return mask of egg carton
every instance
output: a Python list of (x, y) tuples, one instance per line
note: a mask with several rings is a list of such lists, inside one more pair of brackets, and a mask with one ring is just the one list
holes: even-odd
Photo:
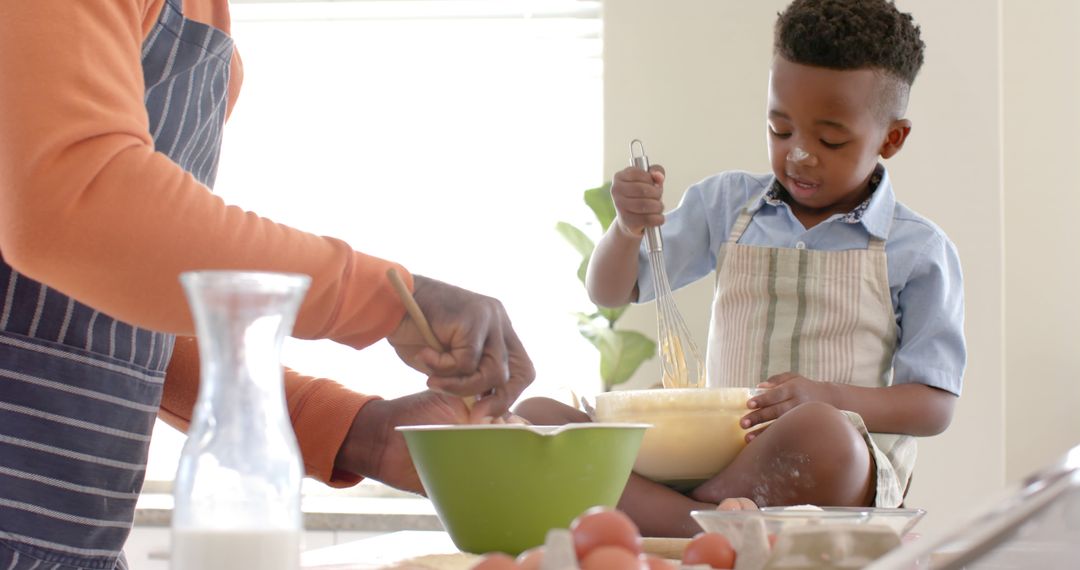
[[(774, 545), (770, 545), (764, 521), (752, 517), (743, 525), (741, 534), (728, 536), (736, 553), (734, 570), (800, 570), (823, 569), (850, 570), (864, 567), (900, 545), (900, 536), (887, 525), (865, 524), (808, 525), (784, 530), (777, 537)], [(567, 529), (553, 529), (547, 532), (540, 570), (580, 570), (576, 557), (572, 533)], [(707, 565), (691, 565), (681, 564), (678, 570), (713, 570)]]
[[(557, 529), (550, 529), (546, 536), (544, 546), (544, 556), (541, 562), (540, 570), (581, 570), (577, 562), (572, 533), (567, 529)], [(691, 565), (681, 564), (677, 570), (713, 570), (708, 564), (697, 564)]]

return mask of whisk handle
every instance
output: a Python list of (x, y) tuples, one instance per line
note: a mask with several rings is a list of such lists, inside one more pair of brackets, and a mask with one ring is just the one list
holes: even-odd
[[(643, 143), (639, 139), (635, 139), (630, 142), (631, 156), (631, 165), (644, 171), (648, 172), (650, 167), (649, 161), (644, 149)], [(663, 250), (663, 243), (660, 228), (659, 226), (645, 228), (645, 235), (649, 252), (657, 252)]]

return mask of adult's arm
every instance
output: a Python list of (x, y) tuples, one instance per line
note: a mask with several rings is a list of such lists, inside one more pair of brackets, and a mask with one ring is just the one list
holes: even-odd
[[(336, 467), (336, 459), (359, 411), (369, 402), (380, 398), (357, 393), (332, 380), (305, 376), (293, 370), (285, 369), (285, 389), (289, 415), (296, 434), (307, 475), (335, 487), (349, 486), (362, 478), (358, 474)], [(193, 337), (177, 337), (173, 354), (168, 370), (159, 416), (170, 425), (181, 431), (186, 431), (190, 423), (199, 385), (199, 365), (197, 343)]]
[[(103, 312), (140, 327), (191, 336), (195, 329), (177, 276), (194, 269), (243, 269), (304, 273), (313, 278), (293, 331), (299, 338), (329, 338), (358, 348), (390, 334), (405, 312), (384, 277), (391, 263), (355, 251), (342, 241), (296, 230), (225, 203), (162, 153), (155, 152), (144, 105), (141, 48), (148, 18), (156, 18), (147, 0), (111, 0), (107, 2), (70, 2), (63, 0), (0, 3), (0, 161), (0, 254), (17, 270)], [(411, 288), (411, 275), (402, 270)]]

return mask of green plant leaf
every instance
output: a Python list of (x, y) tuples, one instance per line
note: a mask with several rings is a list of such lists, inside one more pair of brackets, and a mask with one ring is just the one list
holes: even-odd
[(579, 318), (579, 324), (583, 324), (594, 320), (598, 318), (602, 318), (607, 322), (598, 324), (597, 326), (604, 326), (609, 329), (614, 328), (615, 323), (626, 311), (629, 305), (622, 305), (624, 306), (613, 308), (597, 307), (597, 311), (591, 314), (579, 313), (575, 313)]
[(627, 309), (628, 305), (624, 305), (620, 307), (612, 308), (598, 307), (599, 314), (605, 318), (612, 327)]
[(559, 221), (556, 225), (556, 231), (579, 252), (584, 257), (586, 261), (590, 258), (595, 246), (594, 241), (578, 228), (566, 222)]
[(601, 354), (601, 377), (605, 390), (628, 380), (643, 362), (656, 355), (656, 343), (642, 334), (635, 331), (624, 331), (607, 328), (594, 319), (582, 323), (579, 327), (581, 334), (595, 345)]
[(579, 326), (584, 325), (590, 323), (595, 319), (601, 316), (599, 313), (594, 313), (574, 312), (573, 314), (578, 318)]
[(650, 359), (656, 355), (656, 343), (639, 332), (633, 331), (613, 331), (618, 339), (618, 352), (610, 355), (601, 354), (601, 377), (605, 385), (609, 389), (613, 386), (627, 381), (645, 360)]
[(616, 215), (616, 211), (610, 193), (611, 183), (609, 182), (602, 186), (584, 191), (584, 201), (594, 213), (602, 228), (606, 232)]

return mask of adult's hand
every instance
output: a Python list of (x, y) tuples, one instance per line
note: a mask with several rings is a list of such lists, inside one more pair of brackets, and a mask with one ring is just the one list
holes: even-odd
[(511, 324), (504, 307), (499, 300), (415, 274), (413, 296), (427, 319), (435, 335), (446, 349), (443, 353), (428, 347), (414, 321), (406, 316), (398, 327), (387, 339), (404, 362), (429, 376), (428, 385), (431, 389), (462, 397), (473, 396), (478, 398), (472, 413), (472, 420), (487, 417), (501, 417), (535, 377), (534, 367)]
[(423, 488), (410, 457), (403, 434), (394, 429), (398, 426), (409, 425), (454, 424), (468, 423), (469, 413), (462, 398), (430, 391), (425, 391), (391, 400), (373, 400), (364, 405), (358, 413), (338, 454), (335, 464), (337, 468), (380, 481), (396, 488), (423, 494)]

